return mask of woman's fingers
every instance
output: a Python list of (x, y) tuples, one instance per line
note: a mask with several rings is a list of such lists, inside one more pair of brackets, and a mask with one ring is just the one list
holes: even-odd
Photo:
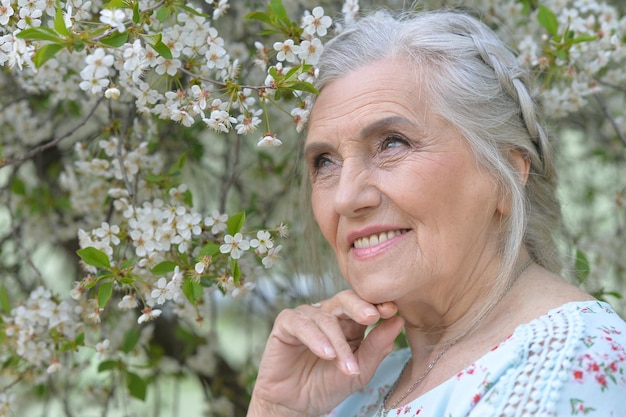
[[(403, 320), (398, 316), (382, 321), (364, 338), (368, 326), (393, 313), (396, 307), (392, 305), (373, 306), (348, 292), (338, 297), (321, 302), (319, 307), (308, 305), (282, 311), (276, 319), (262, 358), (253, 397), (266, 403), (280, 405), (299, 412), (321, 412), (369, 382), (383, 358), (393, 349), (393, 343), (403, 324)], [(367, 312), (369, 306), (376, 311), (375, 316)]]
[(391, 317), (397, 313), (397, 308), (394, 303), (388, 302), (376, 305), (370, 303), (362, 299), (353, 290), (346, 290), (337, 294), (332, 298), (313, 305), (340, 318), (348, 318), (353, 320), (360, 324), (369, 325), (374, 324), (381, 318), (387, 318)]
[[(368, 363), (366, 374), (370, 377), (380, 362), (393, 348), (395, 339), (402, 330), (404, 322), (401, 318), (395, 317), (398, 311), (397, 306), (392, 301), (374, 305), (362, 299), (353, 290), (347, 290), (339, 293), (334, 297), (320, 304), (318, 308), (329, 311), (334, 315), (345, 320), (339, 321), (342, 326), (344, 334), (352, 355), (344, 349), (345, 344), (341, 343), (341, 349), (338, 353), (337, 361), (344, 371), (348, 370), (350, 375), (357, 375), (361, 373), (360, 362), (355, 355), (357, 351), (361, 352), (370, 350), (374, 352), (373, 356), (368, 353), (365, 357)], [(381, 322), (370, 333), (364, 343), (364, 338), (366, 327)], [(356, 322), (360, 326), (354, 326)]]
[(395, 316), (383, 321), (368, 333), (367, 337), (363, 341), (355, 353), (362, 379), (366, 382), (370, 380), (382, 360), (393, 350), (395, 340), (402, 330), (404, 325), (404, 321), (400, 316)]
[[(319, 358), (334, 362), (345, 375), (357, 375), (361, 372), (355, 352), (363, 350), (363, 340), (367, 327), (376, 323), (381, 319), (390, 319), (398, 312), (394, 303), (385, 303), (374, 305), (362, 299), (351, 290), (340, 292), (330, 299), (310, 305), (305, 305), (292, 309), (285, 310), (277, 316), (275, 337), (283, 343), (294, 347), (304, 346)], [(401, 321), (392, 320), (390, 324), (381, 323), (368, 337), (367, 350), (372, 346), (376, 349), (385, 348), (383, 352), (387, 352), (387, 347), (393, 347), (393, 340), (402, 327)], [(376, 358), (380, 355), (381, 351), (377, 351)]]
[(326, 333), (321, 327), (319, 320), (315, 320), (315, 316), (308, 315), (299, 309), (287, 309), (282, 311), (278, 316), (275, 322), (275, 328), (271, 335), (281, 343), (295, 347), (303, 345), (317, 356), (323, 359), (330, 360), (334, 359), (337, 355), (332, 343)]
[(385, 303), (377, 304), (376, 307), (381, 318), (386, 319), (390, 318), (397, 314), (398, 310), (398, 309), (395, 303), (391, 302), (383, 302)]

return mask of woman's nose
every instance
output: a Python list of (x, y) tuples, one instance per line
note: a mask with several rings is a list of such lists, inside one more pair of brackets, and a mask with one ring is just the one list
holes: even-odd
[(353, 160), (347, 160), (343, 162), (334, 197), (334, 204), (336, 212), (341, 215), (349, 217), (354, 217), (362, 215), (379, 206), (381, 202), (381, 196), (380, 192), (375, 184), (375, 175), (370, 168), (363, 164)]

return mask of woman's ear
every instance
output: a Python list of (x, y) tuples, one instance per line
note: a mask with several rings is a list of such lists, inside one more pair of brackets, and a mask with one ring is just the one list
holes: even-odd
[(522, 180), (522, 184), (525, 185), (527, 181), (529, 175), (530, 167), (530, 161), (526, 154), (521, 149), (515, 149), (510, 152), (510, 159), (513, 165), (517, 170)]
[[(524, 152), (518, 149), (510, 150), (510, 160), (513, 166), (517, 171), (522, 182), (522, 185), (525, 186), (530, 172), (530, 161)], [(508, 215), (511, 207), (510, 194), (506, 193), (501, 198), (497, 206), (497, 210), (504, 216)]]

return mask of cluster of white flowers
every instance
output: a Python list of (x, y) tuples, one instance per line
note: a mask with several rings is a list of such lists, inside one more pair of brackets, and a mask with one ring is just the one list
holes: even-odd
[[(163, 156), (158, 153), (149, 153), (147, 143), (143, 141), (131, 151), (117, 137), (113, 136), (106, 139), (99, 140), (97, 149), (90, 149), (85, 143), (79, 142), (74, 146), (76, 158), (73, 165), (67, 165), (60, 176), (60, 186), (69, 193), (71, 203), (75, 213), (84, 217), (86, 227), (95, 226), (101, 222), (100, 218), (103, 205), (107, 198), (114, 199), (116, 211), (125, 212), (130, 206), (130, 193), (126, 184), (137, 184), (138, 193), (137, 198), (148, 199), (152, 197), (153, 193), (143, 177), (136, 176), (140, 172), (147, 174), (155, 174), (161, 172), (163, 168)], [(101, 155), (94, 158), (94, 153)], [(111, 249), (105, 249), (109, 253)]]
[(67, 300), (57, 301), (49, 290), (43, 287), (37, 287), (25, 302), (14, 307), (8, 317), (4, 318), (5, 324), (4, 332), (7, 339), (2, 342), (12, 345), (16, 354), (25, 361), (41, 369), (45, 369), (50, 373), (59, 369), (59, 361), (58, 354), (56, 349), (61, 340), (73, 341), (85, 329), (81, 316), (82, 310), (79, 305)]
[[(84, 223), (78, 232), (80, 248), (95, 248), (107, 256), (111, 265), (120, 267), (125, 260), (133, 259), (133, 274), (142, 279), (134, 284), (134, 293), (122, 288), (122, 295), (117, 305), (120, 310), (142, 310), (137, 322), (142, 323), (156, 319), (162, 312), (160, 306), (171, 302), (176, 313), (186, 320), (192, 321), (203, 314), (196, 309), (191, 309), (182, 289), (185, 280), (209, 277), (213, 280), (213, 287), (238, 299), (256, 287), (253, 280), (234, 277), (230, 261), (243, 262), (240, 266), (248, 272), (256, 263), (242, 258), (247, 251), (265, 268), (271, 268), (280, 255), (282, 245), (275, 245), (270, 230), (260, 230), (252, 240), (243, 231), (227, 234), (228, 214), (216, 210), (204, 216), (189, 205), (190, 191), (185, 184), (172, 185), (169, 189), (154, 186), (145, 179), (146, 175), (159, 176), (163, 170), (163, 162), (159, 153), (150, 154), (144, 141), (131, 150), (118, 138), (113, 136), (89, 145), (78, 143), (74, 146), (76, 157), (75, 164), (66, 166), (59, 183), (68, 191), (76, 213), (82, 213)], [(75, 300), (87, 298), (99, 268), (85, 263), (84, 268), (90, 274), (83, 280), (76, 283), (71, 293)], [(165, 261), (175, 262), (178, 266), (166, 277), (153, 275), (152, 268)], [(87, 307), (90, 321), (98, 323), (101, 319), (102, 310), (92, 298)], [(202, 255), (199, 250), (207, 244), (214, 244), (222, 258)], [(109, 206), (108, 221), (98, 221), (102, 208)], [(279, 237), (286, 237), (286, 227), (282, 225), (275, 231)], [(196, 97), (201, 101), (202, 92), (195, 90)], [(189, 265), (189, 256), (197, 260)], [(129, 191), (128, 184), (137, 185)]]
[(496, 23), (507, 22), (499, 27), (499, 35), (505, 39), (519, 51), (519, 60), (540, 72), (550, 71), (550, 77), (544, 89), (545, 105), (548, 115), (557, 119), (565, 117), (586, 107), (593, 95), (624, 84), (626, 80), (626, 72), (622, 69), (626, 63), (626, 51), (623, 40), (626, 36), (626, 17), (620, 17), (617, 8), (603, 1), (593, 0), (548, 0), (540, 2), (554, 14), (558, 23), (557, 35), (562, 38), (558, 40), (548, 34), (537, 17), (539, 10), (532, 11), (530, 16), (522, 13), (523, 3), (515, 0), (475, 0), (472, 5), (484, 12), (487, 19)]
[(310, 12), (307, 11), (302, 20), (302, 26), (303, 30), (302, 39), (297, 45), (292, 38), (284, 41), (278, 41), (273, 44), (273, 49), (277, 52), (276, 59), (280, 62), (285, 61), (291, 63), (302, 61), (313, 65), (317, 64), (323, 50), (323, 46), (322, 42), (316, 35), (323, 37), (325, 36), (332, 23), (332, 19), (328, 16), (324, 15), (324, 11), (322, 7), (316, 7)]
[(109, 85), (109, 72), (114, 62), (114, 58), (113, 55), (107, 54), (103, 48), (98, 48), (91, 54), (86, 56), (85, 61), (87, 65), (81, 70), (80, 75), (83, 80), (79, 85), (80, 89), (96, 94), (101, 92), (103, 88)]
[[(242, 67), (249, 59), (244, 46), (237, 42), (227, 45), (209, 18), (198, 9), (181, 9), (164, 21), (156, 18), (140, 30), (159, 34), (158, 46), (150, 36), (131, 39), (118, 47), (103, 46), (72, 50), (62, 49), (36, 70), (33, 62), (34, 44), (16, 36), (21, 30), (44, 27), (52, 24), (56, 9), (53, 2), (19, 0), (16, 4), (4, 0), (0, 9), (0, 66), (18, 67), (21, 71), (14, 71), (14, 77), (20, 87), (35, 93), (50, 94), (52, 100), (72, 99), (87, 102), (94, 96), (118, 100), (123, 103), (133, 103), (139, 113), (177, 122), (189, 127), (201, 121), (209, 128), (219, 132), (234, 131), (238, 134), (248, 134), (255, 131), (260, 124), (263, 111), (258, 105), (258, 99), (267, 100), (272, 85), (270, 76), (254, 88), (228, 89), (227, 85), (235, 83)], [(100, 24), (109, 29), (102, 37), (128, 34), (134, 16), (130, 9), (104, 9), (102, 0), (69, 0), (60, 2), (60, 7), (65, 10), (65, 23), (69, 31), (79, 33), (86, 30), (92, 24)], [(310, 11), (301, 19), (302, 39), (287, 39), (274, 45), (284, 45), (274, 58), (279, 62), (315, 65), (324, 47), (319, 37), (325, 36), (332, 22), (320, 6)], [(299, 102), (294, 109), (294, 121), (300, 132), (307, 119), (304, 102)], [(229, 10), (230, 5), (227, 0), (213, 2), (213, 20), (221, 19)], [(42, 135), (29, 135), (18, 129), (15, 144), (26, 145), (25, 141)], [(187, 85), (176, 82), (186, 73), (194, 80)], [(156, 6), (154, 1), (141, 2), (140, 11)], [(5, 149), (5, 154), (16, 155), (23, 147)], [(271, 60), (268, 55), (263, 61), (263, 70), (267, 71)], [(311, 74), (305, 71), (299, 78), (310, 82)], [(261, 135), (260, 146), (266, 145), (268, 135)], [(176, 90), (162, 89), (163, 85), (171, 85), (173, 80)], [(272, 147), (282, 143), (276, 139), (271, 142)], [(88, 94), (81, 95), (75, 85)], [(171, 79), (163, 83), (163, 77)]]

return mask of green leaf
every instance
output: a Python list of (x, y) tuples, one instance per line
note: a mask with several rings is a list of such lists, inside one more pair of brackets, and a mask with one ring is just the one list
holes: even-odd
[(112, 34), (101, 39), (100, 42), (108, 46), (115, 47), (119, 47), (125, 44), (128, 40), (129, 36), (127, 32), (120, 33), (116, 29)]
[(188, 12), (189, 14), (206, 18), (211, 18), (211, 16), (207, 14), (201, 12), (193, 8), (186, 5), (180, 4), (178, 4), (177, 7)]
[(235, 214), (231, 216), (227, 221), (227, 226), (228, 234), (233, 235), (241, 231), (245, 222), (245, 210)]
[(518, 2), (522, 3), (522, 9), (521, 13), (525, 15), (531, 12), (531, 1), (529, 0), (518, 0)]
[(98, 304), (99, 308), (104, 308), (108, 302), (111, 297), (113, 289), (113, 281), (108, 281), (102, 283), (99, 288), (98, 293)]
[(127, 386), (130, 394), (134, 397), (140, 400), (144, 401), (146, 396), (147, 388), (147, 382), (142, 378), (138, 375), (132, 372), (128, 371), (126, 372)]
[(77, 52), (82, 52), (85, 48), (85, 43), (79, 40), (76, 40), (73, 45), (74, 50)]
[(203, 294), (203, 287), (196, 281), (192, 279), (188, 279), (183, 282), (181, 289), (183, 293), (192, 305), (196, 306), (202, 298)]
[(249, 13), (245, 16), (245, 19), (254, 20), (270, 25), (272, 24), (270, 17), (267, 13), (258, 11), (253, 12)]
[(3, 283), (1, 287), (0, 288), (0, 311), (1, 311), (5, 314), (10, 314), (11, 310), (11, 305), (10, 300), (7, 289), (5, 284)]
[(556, 17), (554, 13), (550, 9), (543, 5), (539, 5), (538, 13), (537, 17), (539, 22), (548, 32), (551, 36), (556, 36), (558, 32), (558, 22)]
[(130, 268), (130, 267), (134, 265), (135, 259), (133, 258), (129, 258), (124, 261), (121, 266), (121, 269), (125, 270)]
[(264, 29), (259, 31), (259, 36), (266, 37), (277, 34), (280, 34), (284, 33), (280, 30), (272, 29)]
[(171, 261), (162, 261), (151, 269), (152, 274), (157, 275), (164, 275), (170, 272), (174, 271), (177, 265), (175, 262)]
[(278, 81), (284, 78), (280, 73), (279, 75), (277, 68), (274, 66), (273, 66), (269, 68), (269, 73), (275, 81), (279, 82)]
[(25, 29), (18, 33), (16, 37), (27, 40), (46, 40), (51, 41), (55, 43), (62, 43), (63, 41), (59, 36), (57, 32), (49, 28), (45, 27), (38, 27), (36, 28), (31, 28)]
[(557, 50), (555, 51), (554, 52), (555, 56), (561, 60), (566, 61), (568, 60), (568, 53), (565, 51), (561, 50)]
[(127, 354), (131, 352), (136, 346), (139, 340), (140, 336), (140, 332), (138, 328), (133, 327), (125, 334), (121, 344), (120, 348), (123, 352)]
[(268, 9), (273, 15), (281, 21), (286, 22), (290, 22), (290, 19), (289, 19), (285, 8), (283, 4), (282, 0), (271, 0), (270, 5), (269, 3)]
[(588, 260), (585, 254), (581, 250), (577, 250), (576, 253), (575, 267), (575, 271), (576, 277), (579, 283), (584, 283), (590, 273), (590, 265)]
[(78, 334), (75, 339), (74, 342), (76, 345), (77, 346), (84, 346), (85, 334), (86, 333), (82, 332)]
[(159, 183), (163, 181), (164, 179), (164, 177), (159, 175), (147, 174), (144, 177), (145, 180), (152, 183)]
[(186, 164), (187, 158), (187, 154), (188, 153), (184, 152), (183, 153), (179, 158), (176, 163), (172, 166), (168, 172), (168, 175), (172, 175), (182, 170)]
[(134, 24), (138, 24), (140, 21), (139, 5), (139, 1), (136, 1), (133, 8), (132, 20)]
[(107, 9), (114, 9), (127, 8), (127, 5), (126, 0), (112, 0), (104, 6)]
[(78, 256), (87, 264), (93, 266), (97, 268), (107, 269), (111, 269), (110, 261), (107, 255), (103, 252), (93, 247), (87, 247), (77, 251)]
[(572, 43), (576, 44), (595, 41), (598, 39), (598, 35), (582, 34), (572, 39)]
[(603, 293), (606, 295), (609, 295), (614, 297), (618, 299), (622, 299), (624, 297), (619, 292), (615, 291), (608, 291)]
[(36, 68), (40, 68), (46, 61), (54, 57), (55, 54), (65, 47), (63, 45), (55, 44), (47, 44), (38, 49), (33, 58), (33, 62)]
[(200, 285), (203, 287), (210, 288), (214, 286), (215, 282), (215, 281), (207, 277), (201, 277), (200, 280)]
[(183, 192), (183, 203), (189, 207), (193, 207), (193, 196), (190, 190), (188, 189)]
[(125, 285), (130, 285), (134, 284), (136, 280), (135, 279), (134, 277), (127, 276), (125, 277), (117, 277), (116, 280), (119, 283)]
[(300, 74), (302, 69), (300, 66), (295, 66), (287, 71), (284, 78), (287, 80), (287, 79), (291, 79), (291, 78)]
[(169, 8), (165, 6), (162, 6), (157, 12), (156, 16), (158, 21), (162, 23), (166, 21), (171, 15), (171, 12)]
[(17, 177), (15, 177), (11, 183), (10, 188), (12, 193), (16, 195), (25, 196), (26, 194), (26, 187), (24, 181)]
[(232, 262), (232, 271), (234, 283), (234, 284), (238, 286), (241, 275), (241, 272), (239, 264), (237, 260), (233, 259)]
[(156, 41), (151, 45), (154, 50), (161, 56), (166, 59), (172, 59), (172, 54), (169, 48), (166, 44), (162, 42), (162, 36), (159, 34)]
[(300, 82), (296, 82), (291, 85), (291, 89), (310, 93), (315, 94), (319, 94), (319, 91), (310, 83), (302, 81), (298, 81)]
[(218, 253), (220, 245), (210, 243), (206, 245), (200, 250), (200, 251), (198, 255), (200, 257), (208, 256), (212, 256)]
[(101, 362), (98, 366), (97, 372), (101, 372), (108, 371), (114, 369), (118, 366), (119, 362), (114, 360), (106, 360), (102, 362)]
[(67, 37), (70, 33), (67, 27), (66, 27), (62, 8), (59, 0), (56, 0), (56, 7), (54, 23), (54, 27), (56, 31), (60, 34)]

